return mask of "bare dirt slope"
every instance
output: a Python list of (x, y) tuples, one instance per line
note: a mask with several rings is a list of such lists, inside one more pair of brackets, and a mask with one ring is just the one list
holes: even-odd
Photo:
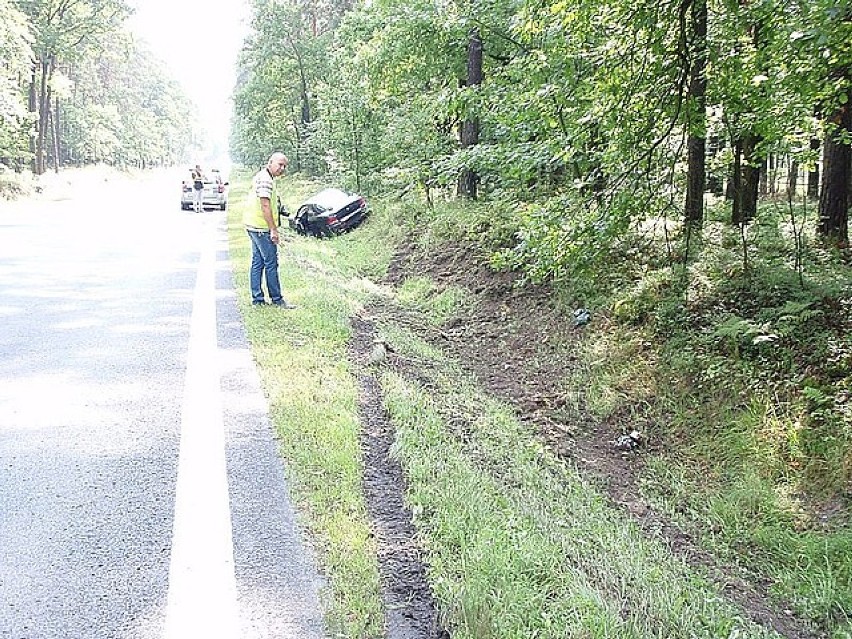
[[(768, 584), (755, 581), (733, 567), (720, 564), (673, 523), (642, 500), (636, 484), (644, 456), (653, 450), (654, 443), (627, 453), (614, 442), (632, 427), (629, 423), (599, 424), (582, 413), (582, 401), (566, 397), (560, 383), (574, 364), (570, 346), (581, 335), (572, 318), (556, 309), (546, 288), (515, 286), (512, 274), (494, 273), (464, 246), (446, 246), (425, 256), (409, 246), (400, 251), (393, 260), (385, 283), (396, 286), (412, 275), (427, 275), (440, 285), (464, 287), (477, 298), (464, 315), (439, 329), (421, 327), (422, 337), (455, 357), (478, 380), (486, 391), (515, 407), (519, 418), (533, 425), (553, 451), (571, 460), (608, 495), (612, 503), (630, 513), (648, 535), (657, 535), (676, 555), (706, 571), (750, 618), (788, 638), (799, 639), (819, 637), (789, 611), (769, 603)], [(410, 515), (403, 506), (404, 478), (401, 468), (386, 455), (394, 434), (383, 413), (379, 385), (366, 367), (376, 330), (369, 318), (402, 311), (377, 306), (353, 321), (351, 356), (361, 372), (362, 447), (365, 454), (365, 490), (379, 548), (389, 639), (450, 637), (441, 626), (415, 543)]]

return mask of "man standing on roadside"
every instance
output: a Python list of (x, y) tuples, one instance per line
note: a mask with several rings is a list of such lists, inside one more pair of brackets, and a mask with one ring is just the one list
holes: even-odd
[(250, 287), (253, 306), (266, 304), (262, 284), (264, 277), (271, 304), (288, 310), (296, 307), (283, 299), (279, 280), (277, 250), (280, 239), (277, 223), (278, 200), (274, 180), (282, 174), (288, 165), (288, 158), (282, 152), (275, 152), (270, 157), (266, 166), (255, 175), (253, 182), (256, 199), (255, 206), (247, 208), (243, 221), (252, 244), (252, 255), (250, 271)]

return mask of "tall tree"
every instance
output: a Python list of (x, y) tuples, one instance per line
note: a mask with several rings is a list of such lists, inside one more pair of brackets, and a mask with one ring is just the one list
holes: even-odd
[(88, 39), (100, 37), (117, 30), (131, 11), (123, 0), (19, 0), (22, 8), (28, 16), (35, 35), (34, 51), (36, 60), (31, 78), (31, 94), (36, 97), (34, 106), (37, 113), (37, 127), (35, 145), (34, 171), (39, 175), (45, 171), (46, 143), (48, 138), (53, 76), (58, 64), (65, 58), (70, 56)]
[(748, 38), (739, 45), (743, 48), (737, 53), (752, 63), (747, 66), (748, 76), (740, 78), (742, 102), (731, 116), (737, 126), (733, 144), (736, 168), (733, 175), (732, 223), (738, 225), (745, 224), (754, 218), (757, 212), (762, 158), (759, 148), (764, 139), (762, 132), (764, 126), (765, 110), (768, 103), (765, 86), (769, 79), (766, 68), (768, 55), (767, 48), (770, 35), (765, 29), (768, 21), (764, 15), (766, 8), (760, 5), (755, 5), (749, 0), (738, 0), (737, 12)]
[(707, 59), (707, 27), (708, 13), (706, 0), (691, 0), (691, 37), (689, 47), (689, 84), (687, 104), (687, 127), (688, 135), (687, 144), (688, 162), (685, 216), (687, 223), (701, 226), (704, 216), (704, 194), (706, 182), (706, 103), (707, 81), (706, 75)]
[[(467, 68), (466, 87), (472, 91), (476, 91), (483, 83), (483, 43), (479, 30), (475, 28), (470, 31), (467, 52)], [(479, 116), (475, 113), (468, 113), (462, 122), (460, 140), (462, 149), (469, 149), (479, 143), (480, 127)], [(462, 170), (459, 180), (458, 187), (459, 194), (469, 199), (476, 199), (479, 176), (475, 169), (466, 165)], [(475, 104), (476, 100), (470, 101)]]
[(345, 9), (339, 3), (322, 8), (316, 3), (271, 3), (264, 0), (254, 0), (253, 5), (252, 32), (244, 45), (241, 60), (242, 73), (238, 79), (234, 97), (236, 114), (231, 137), (232, 152), (236, 159), (252, 165), (265, 161), (271, 147), (281, 148), (292, 158), (294, 168), (316, 173), (322, 170), (323, 154), (312, 149), (316, 106), (314, 102), (320, 80), (329, 73), (328, 56), (323, 55), (341, 14)]
[(845, 9), (837, 8), (828, 15), (833, 19), (829, 22), (828, 29), (833, 38), (825, 50), (831, 65), (828, 75), (828, 85), (831, 91), (829, 99), (821, 110), (828, 114), (823, 156), (824, 164), (822, 189), (820, 194), (818, 232), (823, 239), (840, 246), (848, 246), (848, 216), (852, 175), (852, 75), (852, 42), (852, 6), (846, 5)]
[[(819, 220), (817, 228), (818, 234), (825, 240), (840, 246), (847, 246), (849, 241), (848, 230), (848, 214), (850, 202), (850, 189), (852, 185), (852, 129), (852, 90), (848, 89), (844, 102), (835, 109), (828, 121), (823, 157), (824, 161), (823, 181), (819, 205)], [(842, 71), (843, 75), (841, 80), (850, 85), (849, 67)]]
[(4, 60), (0, 65), (0, 159), (3, 163), (17, 166), (21, 157), (27, 156), (29, 135), (29, 126), (26, 95), (23, 90), (23, 79), (27, 77), (32, 56), (31, 44), (32, 38), (25, 15), (15, 7), (11, 0), (0, 0), (0, 60)]

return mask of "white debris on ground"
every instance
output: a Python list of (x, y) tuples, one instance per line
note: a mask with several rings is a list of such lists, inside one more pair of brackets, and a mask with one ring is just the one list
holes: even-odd
[(632, 451), (639, 447), (642, 443), (643, 439), (641, 433), (636, 430), (632, 430), (630, 433), (622, 435), (612, 442), (617, 449), (625, 451)]

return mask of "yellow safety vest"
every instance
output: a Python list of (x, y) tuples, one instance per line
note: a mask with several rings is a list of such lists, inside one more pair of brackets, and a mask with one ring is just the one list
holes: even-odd
[[(268, 225), (263, 215), (261, 203), (261, 198), (255, 196), (255, 206), (247, 209), (243, 217), (243, 222), (245, 226), (260, 229), (269, 229)], [(278, 214), (278, 197), (276, 180), (273, 177), (272, 196), (271, 194), (270, 205), (273, 219), (276, 219)]]

